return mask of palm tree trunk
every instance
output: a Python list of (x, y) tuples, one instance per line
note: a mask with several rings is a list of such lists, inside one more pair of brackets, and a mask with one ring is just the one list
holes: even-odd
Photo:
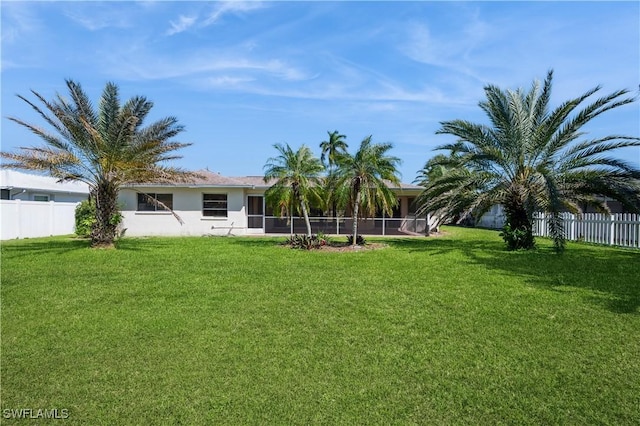
[(535, 241), (533, 234), (533, 222), (524, 205), (524, 204), (516, 194), (512, 196), (508, 197), (504, 205), (506, 220), (507, 224), (514, 236), (512, 248), (515, 249), (530, 249), (534, 247)]
[(353, 235), (352, 246), (356, 246), (357, 244), (358, 226), (358, 218), (361, 195), (361, 193), (359, 189), (356, 194), (354, 205), (353, 216)]
[(93, 226), (91, 234), (91, 246), (97, 248), (112, 248), (114, 245), (114, 240), (116, 235), (117, 223), (114, 219), (117, 213), (117, 201), (118, 189), (110, 182), (100, 182), (92, 193), (96, 207), (96, 220)]
[(307, 209), (306, 204), (304, 200), (300, 200), (301, 208), (305, 222), (307, 230), (307, 237), (311, 237), (312, 233), (311, 226)]

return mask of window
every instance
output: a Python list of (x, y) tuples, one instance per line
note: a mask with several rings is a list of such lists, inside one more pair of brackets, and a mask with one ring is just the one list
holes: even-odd
[(415, 215), (417, 210), (416, 199), (415, 197), (408, 197), (407, 201), (408, 203), (408, 214), (413, 215)]
[(227, 217), (227, 209), (228, 205), (227, 200), (227, 194), (203, 194), (203, 216), (212, 217)]
[(173, 209), (173, 194), (164, 194), (152, 193), (144, 194), (138, 193), (138, 211), (166, 211), (168, 210), (157, 204), (153, 200), (148, 198), (150, 197), (154, 198), (159, 202), (165, 205), (169, 209)]
[(49, 202), (49, 195), (41, 194), (34, 194), (33, 199), (33, 201)]
[(397, 204), (393, 207), (391, 216), (389, 217), (394, 218), (400, 218), (401, 216), (401, 200), (399, 197), (397, 200)]
[(0, 199), (7, 200), (11, 199), (10, 198), (10, 190), (8, 189), (1, 189), (1, 192)]

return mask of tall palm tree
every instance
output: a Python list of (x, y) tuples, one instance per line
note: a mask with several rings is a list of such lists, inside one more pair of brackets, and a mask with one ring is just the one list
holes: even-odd
[(347, 152), (348, 144), (343, 140), (347, 137), (341, 134), (336, 130), (332, 132), (327, 132), (329, 136), (329, 140), (320, 143), (321, 153), (320, 161), (326, 165), (330, 174), (336, 163), (336, 158), (339, 154), (343, 154)]
[(45, 145), (40, 147), (21, 147), (17, 153), (1, 152), (0, 156), (11, 161), (1, 164), (5, 168), (15, 168), (44, 172), (62, 181), (78, 181), (86, 183), (90, 189), (90, 195), (96, 206), (96, 220), (91, 233), (92, 247), (112, 247), (116, 234), (117, 199), (120, 188), (124, 185), (134, 183), (166, 183), (187, 182), (198, 175), (164, 164), (170, 160), (181, 158), (174, 152), (191, 144), (170, 141), (173, 137), (183, 131), (183, 126), (179, 125), (175, 117), (165, 117), (143, 128), (143, 122), (154, 104), (143, 97), (137, 95), (121, 105), (118, 87), (113, 83), (107, 83), (103, 91), (97, 111), (79, 83), (67, 79), (66, 84), (69, 91), (70, 100), (58, 94), (51, 102), (32, 89), (32, 93), (44, 108), (22, 96), (18, 96), (35, 110), (51, 128), (53, 132), (14, 117), (9, 117), (10, 120), (23, 126), (44, 140)]
[(268, 159), (264, 167), (265, 171), (264, 178), (265, 184), (275, 179), (275, 183), (266, 191), (265, 195), (272, 204), (280, 204), (291, 200), (295, 200), (303, 215), (309, 237), (312, 233), (308, 211), (309, 201), (318, 197), (317, 192), (320, 175), (324, 168), (320, 160), (316, 158), (308, 147), (303, 145), (295, 152), (289, 145), (275, 144), (274, 146), (280, 155)]
[(591, 205), (604, 212), (608, 209), (601, 196), (621, 201), (629, 210), (640, 210), (640, 171), (629, 163), (611, 156), (612, 151), (620, 148), (640, 146), (640, 137), (614, 135), (590, 139), (584, 138), (583, 126), (602, 113), (631, 103), (636, 99), (626, 96), (629, 91), (619, 90), (582, 105), (602, 88), (598, 86), (550, 110), (550, 101), (553, 72), (549, 71), (544, 83), (534, 82), (530, 90), (504, 91), (492, 85), (485, 87), (486, 100), (478, 104), (490, 120), (491, 125), (477, 124), (462, 120), (444, 121), (437, 133), (455, 135), (458, 141), (438, 147), (456, 154), (457, 172), (448, 174), (427, 183), (420, 199), (423, 211), (431, 211), (445, 207), (453, 201), (460, 211), (475, 212), (479, 216), (494, 204), (502, 204), (505, 210), (506, 226), (503, 235), (510, 249), (534, 247), (533, 216), (536, 211), (546, 212), (551, 218), (550, 229), (557, 251), (564, 249), (565, 241), (561, 213), (565, 211), (581, 213), (584, 205)]
[(329, 140), (320, 143), (321, 153), (321, 162), (327, 167), (327, 175), (324, 186), (326, 197), (325, 202), (330, 207), (334, 218), (337, 216), (337, 204), (335, 190), (335, 180), (334, 175), (337, 156), (347, 153), (348, 144), (343, 140), (347, 137), (341, 134), (336, 130), (332, 132), (327, 132), (329, 136)]
[(393, 146), (388, 143), (372, 143), (370, 135), (362, 141), (358, 150), (353, 156), (347, 153), (341, 153), (336, 158), (337, 169), (335, 173), (336, 185), (338, 189), (339, 198), (343, 204), (348, 204), (352, 208), (353, 228), (353, 238), (352, 245), (356, 245), (359, 217), (370, 217), (375, 215), (377, 206), (388, 214), (392, 213), (393, 207), (397, 205), (397, 199), (393, 191), (389, 188), (388, 184), (400, 185), (397, 168), (401, 161), (397, 157), (386, 155)]

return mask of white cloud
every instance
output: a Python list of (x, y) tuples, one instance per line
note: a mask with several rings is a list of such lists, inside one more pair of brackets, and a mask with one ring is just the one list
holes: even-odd
[(180, 33), (194, 26), (202, 27), (206, 27), (216, 23), (225, 15), (230, 14), (240, 14), (263, 8), (265, 6), (259, 1), (238, 1), (229, 0), (225, 1), (216, 1), (213, 11), (206, 16), (202, 21), (198, 16), (188, 16), (180, 15), (177, 22), (169, 21), (170, 27), (165, 34), (170, 36)]
[(256, 79), (249, 77), (232, 76), (226, 75), (208, 78), (204, 80), (205, 84), (213, 88), (222, 88), (227, 89), (232, 87), (236, 87), (242, 84), (254, 81)]
[(253, 11), (264, 7), (263, 3), (259, 1), (252, 1), (231, 0), (225, 1), (216, 2), (216, 5), (213, 11), (202, 25), (207, 26), (213, 24), (221, 19), (225, 14), (236, 14)]
[(171, 35), (177, 34), (182, 32), (193, 26), (197, 19), (196, 17), (189, 17), (180, 15), (177, 23), (172, 21), (169, 22), (171, 27), (166, 34), (170, 36)]
[(70, 19), (90, 31), (97, 31), (106, 28), (129, 28), (134, 26), (132, 10), (123, 2), (121, 7), (113, 7), (109, 4), (91, 4), (75, 3), (66, 8), (65, 15)]
[(36, 34), (42, 29), (42, 21), (33, 12), (29, 5), (21, 2), (2, 2), (1, 6), (2, 10), (2, 21), (1, 40), (2, 44), (17, 42), (28, 35)]
[(181, 57), (176, 55), (166, 56), (149, 55), (145, 51), (145, 47), (143, 43), (137, 47), (132, 47), (128, 50), (115, 52), (109, 58), (109, 71), (119, 77), (134, 80), (156, 80), (194, 77), (208, 81), (207, 86), (219, 79), (233, 81), (237, 84), (243, 82), (264, 79), (275, 79), (279, 81), (299, 81), (311, 78), (306, 71), (279, 59), (259, 59), (246, 56), (241, 53), (231, 53), (207, 51), (193, 51), (187, 56)]
[(465, 75), (476, 80), (482, 80), (470, 64), (470, 57), (474, 48), (482, 43), (485, 32), (485, 25), (478, 23), (470, 26), (464, 31), (458, 34), (454, 32), (448, 33), (446, 37), (438, 37), (433, 35), (428, 26), (420, 23), (416, 23), (407, 26), (409, 33), (407, 42), (401, 49), (408, 57), (415, 61), (429, 65), (440, 67)]

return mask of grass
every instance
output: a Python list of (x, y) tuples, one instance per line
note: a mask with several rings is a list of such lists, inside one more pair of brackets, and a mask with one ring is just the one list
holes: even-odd
[(444, 238), (379, 239), (389, 246), (380, 250), (342, 253), (290, 250), (276, 244), (283, 238), (173, 238), (123, 239), (116, 250), (90, 250), (85, 242), (64, 237), (2, 242), (2, 298), (1, 409), (68, 409), (68, 424), (575, 424), (636, 424), (640, 416), (640, 252), (570, 243), (564, 255), (554, 255), (549, 242), (541, 240), (534, 252), (507, 252), (495, 231), (450, 228)]

